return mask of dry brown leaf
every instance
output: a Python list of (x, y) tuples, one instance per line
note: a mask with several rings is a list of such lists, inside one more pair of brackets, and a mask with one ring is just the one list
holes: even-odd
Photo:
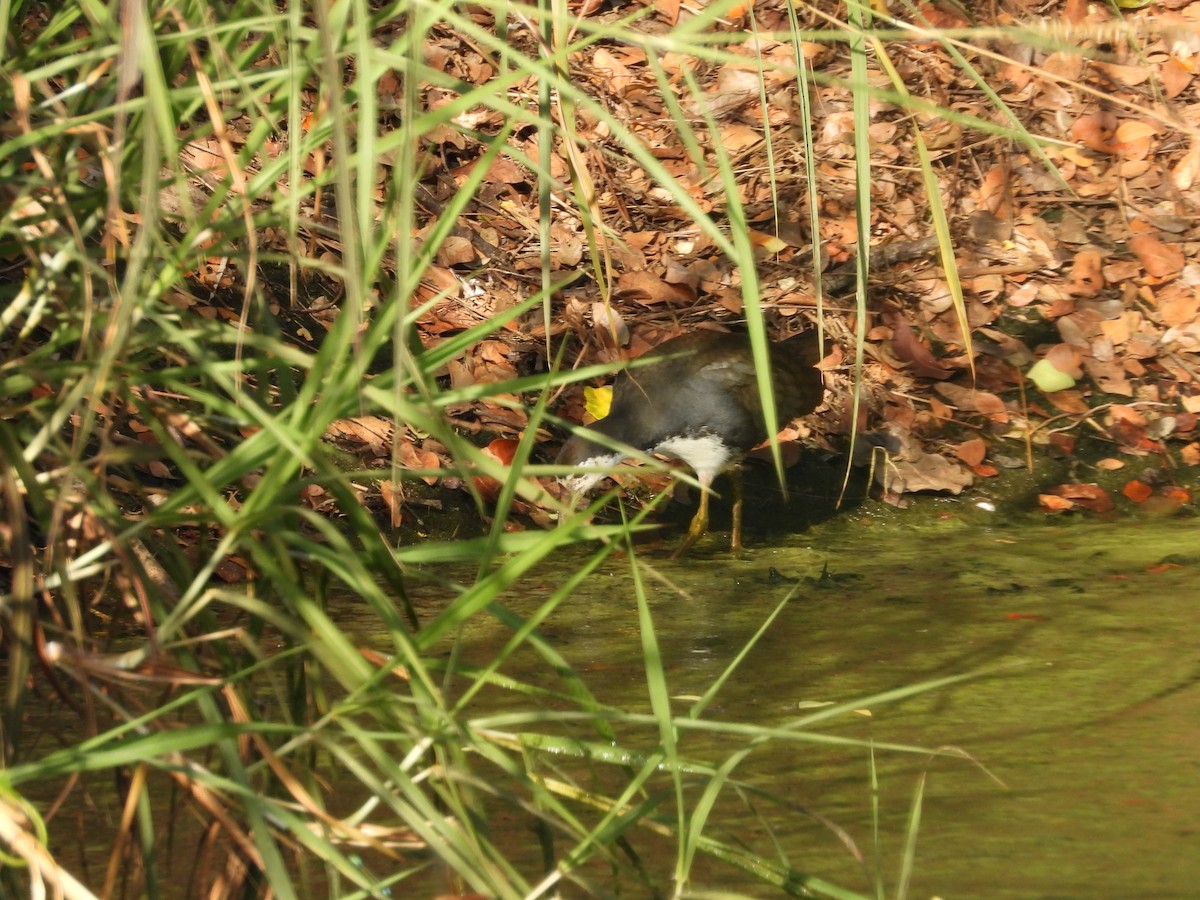
[(930, 150), (942, 150), (957, 146), (962, 142), (963, 132), (962, 126), (944, 119), (936, 118), (922, 125), (921, 133)]
[(1114, 502), (1105, 490), (1094, 484), (1062, 484), (1047, 489), (1045, 496), (1052, 496), (1070, 500), (1073, 504), (1098, 513), (1110, 512), (1115, 506)]
[(1127, 397), (1133, 397), (1133, 386), (1128, 380), (1126, 371), (1122, 361), (1115, 358), (1103, 361), (1091, 359), (1085, 361), (1085, 368), (1089, 377), (1094, 381), (1099, 389), (1106, 393)]
[(617, 296), (633, 300), (644, 305), (653, 305), (661, 303), (684, 302), (694, 299), (694, 295), (687, 285), (672, 285), (651, 272), (645, 270), (621, 274), (614, 291)]
[(1075, 257), (1071, 271), (1072, 280), (1070, 290), (1073, 295), (1085, 297), (1096, 297), (1104, 287), (1104, 278), (1102, 272), (1102, 266), (1103, 258), (1097, 250), (1081, 250)]
[(381, 498), (389, 512), (391, 528), (399, 528), (403, 522), (403, 505), (404, 493), (400, 484), (389, 480), (380, 480), (378, 484)]
[(912, 493), (919, 491), (945, 491), (956, 495), (973, 483), (972, 474), (961, 466), (939, 454), (930, 454), (919, 452), (916, 458), (891, 460), (884, 469), (887, 480), (886, 488), (894, 494)]
[(486, 340), (480, 342), (476, 347), (476, 354), (480, 360), (491, 364), (504, 365), (509, 364), (509, 345), (505, 342), (497, 340)]
[(551, 249), (551, 257), (555, 269), (572, 269), (581, 262), (584, 252), (584, 244), (580, 238), (572, 236), (555, 242)]
[(1039, 285), (1033, 281), (1012, 291), (1004, 298), (1007, 305), (1017, 308), (1027, 306), (1037, 299), (1039, 291)]
[(1100, 153), (1111, 153), (1113, 149), (1112, 143), (1118, 122), (1115, 114), (1108, 112), (1100, 112), (1081, 116), (1075, 120), (1070, 129), (1070, 136), (1087, 148)]
[[(396, 457), (402, 466), (409, 469), (440, 469), (441, 461), (437, 454), (430, 451), (419, 448), (409, 440), (400, 440), (396, 446)], [(430, 474), (420, 476), (427, 484), (432, 485), (436, 483), (439, 476)]]
[(1111, 170), (1115, 174), (1124, 179), (1133, 179), (1138, 178), (1153, 170), (1157, 173), (1158, 167), (1153, 161), (1145, 159), (1137, 159), (1124, 161)]
[(1131, 249), (1142, 263), (1148, 275), (1156, 279), (1162, 279), (1179, 272), (1182, 268), (1185, 261), (1183, 252), (1175, 246), (1165, 244), (1154, 234), (1137, 234), (1130, 238), (1129, 245)]
[(1007, 421), (1008, 414), (1002, 398), (991, 392), (976, 389), (974, 399), (976, 411), (987, 416), (994, 421)]
[(472, 369), (463, 361), (459, 359), (452, 359), (447, 364), (447, 371), (450, 377), (452, 387), (457, 390), (474, 385), (478, 381)]
[(1134, 407), (1126, 405), (1113, 405), (1109, 410), (1108, 414), (1110, 421), (1128, 423), (1143, 428), (1147, 425), (1148, 421), (1146, 417), (1141, 411)]
[(468, 238), (452, 235), (444, 239), (437, 251), (436, 258), (439, 264), (447, 267), (457, 265), (465, 264), (474, 262), (476, 258), (475, 250)]
[(956, 456), (962, 461), (973, 468), (979, 466), (986, 457), (987, 445), (983, 439), (976, 438), (961, 443), (955, 450)]
[(1002, 399), (993, 393), (955, 384), (940, 383), (935, 386), (936, 391), (945, 397), (958, 409), (969, 412), (976, 412), (990, 416), (1005, 416), (1006, 412)]
[(1114, 81), (1130, 87), (1142, 84), (1151, 77), (1151, 67), (1144, 65), (1124, 65), (1111, 63), (1095, 62), (1096, 67)]
[[(1096, 165), (1096, 160), (1082, 150), (1075, 147), (1068, 146), (1061, 149), (1062, 156), (1076, 166), (1086, 169)], [(1072, 180), (1074, 173), (1064, 169), (1063, 174), (1067, 180)]]
[[(1077, 380), (1082, 377), (1082, 355), (1078, 347), (1065, 343), (1060, 343), (1049, 348), (1044, 357), (1057, 369)], [(1086, 346), (1086, 341), (1080, 345)]]
[(740, 107), (753, 101), (759, 96), (760, 82), (757, 73), (737, 64), (727, 64), (721, 67), (715, 88), (701, 97), (696, 97), (683, 105), (691, 113), (701, 114), (705, 111), (716, 119), (727, 117)]
[[(530, 174), (523, 168), (511, 159), (507, 157), (497, 157), (489, 166), (487, 173), (484, 177), (487, 182), (494, 183), (520, 185), (530, 181)], [(456, 176), (460, 183), (466, 179), (475, 163), (471, 163), (455, 171)]]
[(604, 75), (612, 89), (618, 94), (623, 94), (636, 79), (629, 69), (608, 49), (601, 47), (596, 50), (592, 58), (592, 67), (598, 72)]
[(218, 139), (214, 138), (186, 142), (180, 152), (180, 163), (190, 174), (202, 178), (208, 185), (215, 185), (228, 177), (228, 168)]
[(1200, 314), (1200, 298), (1195, 289), (1178, 283), (1172, 283), (1161, 290), (1157, 298), (1157, 306), (1161, 322), (1170, 327), (1186, 325), (1196, 320)]
[(721, 141), (726, 150), (732, 153), (739, 153), (759, 143), (763, 138), (761, 132), (744, 124), (736, 122), (720, 127)]
[(1088, 198), (1098, 198), (1107, 197), (1118, 192), (1124, 183), (1120, 179), (1105, 177), (1080, 186), (1077, 191), (1080, 196)]
[(247, 561), (240, 557), (233, 556), (224, 558), (218, 563), (215, 573), (224, 583), (240, 583), (248, 580), (252, 571)]
[(681, 5), (681, 0), (655, 0), (654, 5), (660, 15), (669, 25), (673, 26), (677, 24)]
[(1194, 74), (1190, 69), (1179, 60), (1175, 59), (1169, 59), (1159, 68), (1159, 74), (1167, 99), (1173, 99), (1179, 96), (1190, 84)]
[(430, 265), (422, 274), (421, 281), (417, 291), (417, 298), (422, 303), (427, 302), (440, 294), (449, 297), (457, 297), (461, 292), (461, 282), (458, 276), (450, 269), (442, 266)]
[(1188, 153), (1183, 156), (1172, 170), (1172, 180), (1176, 188), (1183, 190), (1189, 190), (1195, 182), (1200, 171), (1200, 140), (1193, 138)]
[(592, 323), (602, 346), (613, 348), (625, 346), (629, 340), (629, 330), (624, 318), (611, 303), (593, 302), (591, 306)]
[(929, 399), (931, 414), (937, 419), (943, 421), (949, 421), (953, 419), (954, 415), (953, 409), (935, 396), (931, 396)]
[(741, 316), (744, 310), (744, 300), (740, 291), (732, 288), (720, 288), (715, 291), (713, 298), (719, 306), (734, 315)]
[(1049, 54), (1041, 63), (1039, 68), (1043, 71), (1062, 79), (1075, 80), (1079, 78), (1083, 71), (1083, 56), (1076, 52), (1057, 52)]
[(380, 457), (387, 454), (395, 437), (395, 424), (391, 419), (378, 416), (364, 416), (352, 418), (340, 418), (332, 421), (326, 429), (324, 436), (328, 439), (336, 441), (357, 443), (370, 449), (373, 456)]
[(1078, 25), (1084, 22), (1087, 18), (1089, 11), (1089, 0), (1066, 0), (1062, 13), (1063, 19), (1068, 23), (1074, 25)]
[(1135, 310), (1129, 310), (1122, 313), (1116, 319), (1104, 319), (1100, 326), (1100, 332), (1113, 343), (1119, 346), (1130, 339), (1138, 328), (1142, 314)]
[(1179, 349), (1189, 353), (1200, 353), (1200, 322), (1193, 322), (1182, 326), (1176, 326), (1168, 329), (1161, 335), (1161, 343), (1165, 345), (1179, 344)]
[(979, 200), (984, 209), (1001, 219), (1006, 218), (1012, 191), (1012, 183), (1010, 170), (1007, 166), (995, 165), (986, 172), (979, 188)]
[(1082, 393), (1078, 390), (1071, 389), (1049, 393), (1045, 396), (1058, 411), (1066, 413), (1083, 415), (1089, 412), (1090, 408), (1084, 399)]
[(1158, 133), (1158, 126), (1153, 122), (1145, 120), (1125, 120), (1117, 128), (1115, 134), (1117, 141), (1122, 144), (1135, 145), (1147, 141)]
[(942, 379), (949, 377), (953, 372), (938, 360), (920, 339), (904, 318), (898, 314), (885, 315), (885, 320), (892, 330), (891, 348), (898, 358), (907, 364), (911, 373), (919, 377)]
[[(920, 12), (925, 24), (930, 28), (945, 29), (969, 27), (971, 22), (956, 12), (955, 8), (949, 4), (921, 3)], [(877, 8), (886, 15), (886, 4), (880, 3)]]

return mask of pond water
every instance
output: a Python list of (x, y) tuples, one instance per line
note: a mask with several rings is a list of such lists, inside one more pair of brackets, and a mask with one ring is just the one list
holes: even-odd
[[(649, 712), (634, 576), (644, 585), (675, 710), (680, 715), (717, 680), (781, 604), (781, 610), (704, 712), (705, 720), (781, 728), (837, 703), (852, 707), (809, 732), (873, 743), (878, 796), (872, 794), (872, 753), (863, 745), (772, 740), (756, 748), (732, 773), (739, 783), (784, 798), (786, 806), (724, 790), (705, 833), (863, 895), (896, 897), (914, 791), (924, 785), (909, 898), (1193, 898), (1200, 895), (1200, 548), (1195, 518), (1014, 520), (1003, 526), (967, 503), (923, 501), (921, 510), (882, 515), (870, 504), (829, 517), (790, 537), (748, 535), (749, 551), (733, 558), (716, 535), (683, 560), (671, 560), (661, 544), (609, 557), (539, 628), (601, 702), (640, 714)], [(91, 806), (76, 813), (81, 837), (58, 837), (56, 850), (87, 880), (102, 878), (119, 807), (110, 775), (99, 776), (88, 801), (111, 811), (101, 820)], [(503, 596), (506, 607), (528, 616), (590, 557), (588, 547), (557, 553)], [(497, 809), (492, 833), (532, 881), (542, 864), (527, 812)], [(691, 889), (772, 898), (779, 891), (724, 863), (701, 856), (691, 872)], [(453, 598), (446, 578), (469, 585), (474, 571), (440, 567), (414, 573), (413, 598), (427, 621)], [(510, 636), (508, 628), (483, 613), (459, 634), (459, 661), (486, 665)], [(680, 738), (681, 756), (716, 766), (747, 745), (741, 735), (686, 731)], [(675, 845), (635, 828), (628, 837), (659, 884), (669, 892)], [(357, 642), (370, 645), (376, 622), (358, 596), (331, 599), (330, 613)], [(162, 849), (173, 871), (192, 871), (197, 825), (187, 818)], [(502, 673), (556, 691), (564, 685), (532, 652), (515, 657)], [(496, 690), (474, 704), (474, 715), (539, 707), (529, 695)], [(653, 726), (616, 725), (621, 745), (653, 752), (659, 740)], [(891, 702), (869, 701), (872, 695), (972, 673), (972, 677)], [(445, 872), (431, 870), (426, 881), (393, 896), (431, 896), (449, 892)], [(596, 741), (594, 730), (548, 722), (529, 727)], [(620, 791), (624, 769), (595, 765), (608, 792)], [(337, 785), (349, 809), (363, 801), (360, 784)], [(621, 896), (648, 896), (641, 884), (622, 875)], [(587, 873), (600, 889), (612, 889), (607, 866)], [(831, 822), (859, 849), (858, 861), (830, 826)], [(904, 753), (887, 745), (925, 747), (942, 753)], [(695, 777), (687, 801), (695, 803), (705, 779)], [(165, 886), (163, 897), (188, 892)], [(581, 896), (567, 884), (561, 896)]]
[[(769, 856), (776, 841), (796, 869), (870, 895), (877, 868), (887, 896), (895, 896), (913, 793), (925, 778), (910, 897), (1194, 898), (1200, 890), (1200, 546), (1194, 519), (1105, 522), (1059, 521), (997, 526), (960, 503), (933, 524), (881, 522), (862, 509), (834, 517), (771, 547), (759, 543), (738, 559), (706, 543), (705, 551), (676, 562), (655, 551), (608, 559), (541, 629), (602, 701), (648, 711), (632, 568), (636, 565), (649, 595), (670, 689), (682, 711), (718, 677), (790, 591), (793, 597), (704, 714), (711, 719), (781, 726), (822, 707), (953, 675), (989, 673), (891, 703), (872, 703), (813, 729), (820, 733), (895, 744), (961, 748), (974, 762), (950, 754), (916, 755), (877, 749), (878, 814), (872, 815), (871, 754), (862, 747), (770, 742), (737, 768), (736, 778), (772, 791), (843, 828), (865, 856), (858, 863), (829, 828), (798, 811), (770, 814), (770, 830), (731, 798), (713, 818), (723, 839), (744, 841)], [(574, 550), (503, 599), (512, 610), (528, 614), (586, 557)], [(693, 887), (773, 896), (772, 888), (712, 861), (693, 870)], [(483, 664), (508, 636), (507, 629), (482, 617), (464, 636), (464, 657)], [(683, 755), (719, 764), (744, 741), (691, 733), (683, 739)]]

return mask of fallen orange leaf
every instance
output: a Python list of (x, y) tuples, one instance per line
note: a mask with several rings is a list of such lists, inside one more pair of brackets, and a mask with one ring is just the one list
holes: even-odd
[(1176, 247), (1165, 244), (1153, 234), (1139, 234), (1132, 237), (1129, 242), (1130, 249), (1136, 254), (1150, 276), (1157, 279), (1164, 278), (1181, 270), (1185, 260), (1183, 252)]
[(1156, 574), (1171, 570), (1183, 568), (1180, 564), (1174, 563), (1160, 563), (1149, 567), (1145, 570), (1149, 573)]
[(974, 467), (980, 465), (986, 456), (987, 444), (982, 438), (975, 438), (959, 444), (955, 451), (957, 457), (969, 466)]
[(1118, 121), (1115, 115), (1111, 112), (1100, 112), (1082, 116), (1075, 120), (1070, 129), (1070, 136), (1088, 149), (1103, 153), (1112, 153), (1112, 141)]
[(1143, 503), (1152, 493), (1152, 488), (1147, 484), (1138, 480), (1131, 480), (1125, 484), (1122, 490), (1122, 494), (1128, 499), (1135, 503)]
[(1068, 499), (1048, 494), (1040, 494), (1038, 497), (1039, 504), (1048, 511), (1053, 512), (1065, 511), (1073, 508), (1074, 504)]
[(1088, 250), (1077, 253), (1071, 271), (1072, 282), (1070, 290), (1073, 295), (1085, 297), (1095, 297), (1104, 287), (1105, 281), (1102, 271), (1103, 260), (1101, 254), (1094, 250)]
[(1162, 492), (1163, 496), (1176, 501), (1182, 504), (1191, 503), (1191, 494), (1188, 489), (1178, 486), (1171, 486), (1163, 489)]

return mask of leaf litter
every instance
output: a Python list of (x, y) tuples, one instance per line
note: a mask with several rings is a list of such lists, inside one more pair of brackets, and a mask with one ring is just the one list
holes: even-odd
[[(789, 438), (845, 455), (852, 435), (884, 433), (893, 456), (878, 488), (893, 503), (916, 491), (960, 492), (1023, 461), (1073, 453), (1077, 436), (1105, 443), (1104, 458), (1153, 461), (1157, 483), (1129, 479), (1118, 500), (1137, 504), (1157, 495), (1188, 506), (1200, 459), (1198, 207), (1200, 203), (1200, 2), (1169, 0), (1142, 11), (1123, 11), (1084, 2), (995, 4), (969, 21), (951, 4), (923, 4), (886, 21), (898, 30), (1020, 25), (1048, 35), (1042, 43), (997, 37), (960, 41), (917, 38), (880, 42), (916, 106), (896, 103), (879, 58), (870, 61), (871, 222), (861, 235), (855, 190), (855, 104), (849, 54), (841, 40), (790, 42), (788, 8), (779, 0), (764, 0), (723, 19), (720, 53), (660, 52), (654, 39), (695, 16), (690, 4), (654, 3), (621, 41), (580, 42), (567, 58), (574, 85), (591, 100), (571, 113), (576, 150), (559, 135), (549, 153), (550, 174), (566, 185), (575, 169), (594, 189), (585, 210), (564, 193), (551, 204), (547, 253), (539, 245), (538, 130), (518, 128), (500, 156), (484, 157), (505, 119), (498, 108), (473, 107), (425, 134), (416, 201), (425, 218), (415, 246), (429, 238), (455, 195), (487, 159), (483, 179), (437, 247), (412, 301), (418, 338), (427, 349), (505, 313), (532, 294), (542, 265), (576, 279), (555, 296), (551, 321), (538, 310), (460, 351), (444, 368), (445, 383), (456, 388), (511, 381), (546, 366), (544, 341), (571, 338), (568, 365), (620, 361), (693, 328), (736, 327), (745, 319), (745, 278), (694, 214), (732, 228), (718, 152), (731, 164), (757, 265), (758, 298), (774, 337), (820, 326), (827, 342), (827, 403)], [(449, 450), (409, 427), (367, 416), (336, 421), (326, 437), (367, 465), (412, 467), (428, 483), (454, 468)], [(455, 101), (462, 85), (485, 85), (503, 74), (496, 61), (469, 36), (439, 25), (425, 39), (425, 60), (449, 79), (419, 86), (426, 109)], [(295, 343), (312, 347), (337, 319), (346, 300), (341, 284), (313, 276), (296, 297), (268, 278), (270, 305)], [(176, 303), (200, 315), (237, 320), (225, 299), (241, 295), (247, 275), (238, 260), (213, 255), (192, 271)], [(482, 397), (447, 412), (479, 444), (518, 438), (530, 423), (518, 397)], [(261, 250), (337, 261), (341, 252), (318, 191), (297, 236), (267, 228), (255, 236)], [(219, 141), (206, 137), (186, 145), (190, 198), (164, 190), (164, 209), (201, 208), (231, 172)], [(954, 238), (953, 253), (966, 307), (958, 310), (931, 232), (931, 200), (922, 182), (913, 129), (927, 146)], [(1108, 511), (1113, 499), (1093, 483), (1043, 486), (1043, 509)], [(869, 242), (873, 258), (861, 370), (853, 365), (858, 324), (849, 277), (855, 255)], [(663, 189), (647, 166), (616, 139), (601, 109), (628, 129), (691, 202)], [(809, 99), (815, 183), (808, 184), (797, 53), (814, 75)], [(805, 36), (838, 29), (835, 3), (798, 7)], [(362, 496), (401, 521), (404, 492), (383, 480)], [(568, 420), (585, 420), (584, 384), (558, 395), (556, 411)], [(971, 126), (1002, 121), (997, 100), (1038, 145)], [(273, 138), (234, 180), (246, 184), (286, 149)], [(513, 51), (537, 56), (537, 41), (519, 15), (508, 22)], [(596, 27), (625, 16), (621, 7), (588, 2), (576, 13)], [(229, 141), (240, 147), (253, 123), (237, 110), (227, 110)], [(528, 77), (509, 89), (510, 101), (536, 108), (538, 84)], [(312, 177), (335, 162), (331, 145), (307, 159), (301, 177)], [(378, 80), (379, 99), (397, 103), (404, 88), (395, 72)], [(384, 198), (391, 180), (385, 155), (372, 194)], [(494, 14), (482, 7), (469, 11), (478, 27), (496, 29)], [(552, 458), (556, 435), (544, 432), (542, 458)], [(819, 234), (810, 233), (809, 198), (818, 210)], [(391, 107), (381, 104), (379, 130), (386, 134)], [(314, 106), (304, 122), (307, 130), (325, 113)], [(861, 400), (857, 420), (848, 415), (856, 389)], [(973, 339), (962, 338), (963, 311)]]

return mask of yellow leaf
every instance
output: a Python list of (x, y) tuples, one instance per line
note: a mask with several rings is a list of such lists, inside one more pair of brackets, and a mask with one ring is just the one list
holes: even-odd
[(1058, 369), (1047, 359), (1042, 359), (1035, 363), (1026, 374), (1043, 393), (1051, 393), (1072, 388), (1075, 384), (1075, 379), (1070, 375)]
[(610, 410), (612, 395), (611, 385), (598, 388), (585, 387), (585, 406), (588, 413), (596, 420), (605, 418)]

